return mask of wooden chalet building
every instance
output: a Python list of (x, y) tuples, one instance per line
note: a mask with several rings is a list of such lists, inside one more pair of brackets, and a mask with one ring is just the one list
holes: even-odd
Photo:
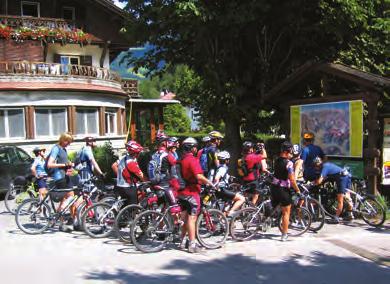
[(115, 148), (123, 147), (127, 132), (126, 105), (130, 96), (137, 96), (137, 81), (123, 82), (117, 73), (110, 71), (110, 63), (120, 52), (129, 49), (129, 44), (120, 32), (125, 16), (123, 11), (108, 0), (0, 0), (0, 145), (10, 144), (20, 146), (28, 151), (37, 145), (51, 145), (56, 142), (60, 133), (70, 131), (75, 135), (76, 141), (71, 148), (76, 149), (87, 135), (96, 137), (99, 143), (110, 140)]

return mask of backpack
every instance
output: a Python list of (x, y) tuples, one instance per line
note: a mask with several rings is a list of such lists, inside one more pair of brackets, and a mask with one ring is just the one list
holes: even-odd
[(158, 184), (161, 180), (161, 169), (162, 159), (168, 155), (169, 154), (165, 152), (161, 152), (161, 153), (157, 151), (157, 152), (153, 154), (150, 161), (149, 161), (147, 170), (149, 179), (153, 184)]
[(248, 175), (250, 172), (248, 168), (247, 164), (245, 160), (245, 158), (242, 158), (238, 160), (237, 165), (238, 163), (237, 172), (240, 177), (244, 177)]
[[(44, 169), (46, 172), (48, 176), (52, 176), (54, 173), (54, 168), (48, 168), (48, 162), (54, 148), (55, 147), (59, 147), (56, 145), (54, 145), (49, 154), (46, 158), (45, 161), (44, 165)], [(54, 160), (57, 161), (57, 158)]]
[(208, 164), (209, 166), (208, 159), (210, 148), (208, 147), (204, 147), (206, 148), (203, 148), (201, 155), (199, 159), (200, 164), (202, 169), (204, 173), (207, 173), (209, 170)]
[(84, 163), (88, 161), (85, 157), (84, 151), (84, 147), (82, 147), (77, 153), (75, 158), (74, 161), (75, 168), (78, 170), (81, 170), (85, 168), (90, 165), (84, 165)]

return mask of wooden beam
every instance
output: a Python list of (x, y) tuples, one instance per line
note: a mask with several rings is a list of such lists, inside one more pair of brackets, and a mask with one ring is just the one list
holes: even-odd
[(126, 113), (126, 109), (121, 109), (122, 125), (122, 134), (126, 134), (127, 132), (127, 124)]
[(101, 107), (99, 107), (99, 116), (98, 114), (99, 120), (99, 135), (101, 136), (105, 136), (106, 130), (105, 124), (106, 126), (105, 117), (105, 109), (107, 109), (103, 106)]
[(32, 106), (26, 106), (25, 108), (24, 106), (25, 118), (25, 125), (26, 135), (26, 139), (34, 139), (35, 137), (34, 124), (35, 126), (34, 119), (34, 107)]
[(76, 121), (76, 107), (74, 106), (68, 106), (67, 109), (68, 128), (68, 131), (74, 135), (76, 134), (76, 129), (75, 125)]
[(156, 135), (156, 128), (154, 116), (154, 108), (153, 106), (149, 108), (150, 112), (150, 128), (151, 134), (150, 138), (152, 143), (155, 141)]
[(136, 127), (135, 114), (136, 110), (133, 109), (132, 113), (131, 114), (132, 118), (131, 116), (131, 123), (130, 127), (131, 139), (134, 140), (137, 138), (136, 135)]
[(290, 106), (293, 105), (300, 105), (311, 104), (320, 103), (345, 101), (358, 100), (362, 100), (366, 102), (369, 101), (376, 101), (380, 98), (379, 97), (376, 93), (364, 92), (360, 92), (358, 93), (347, 95), (330, 95), (326, 97), (307, 98), (303, 98), (298, 100), (294, 100), (286, 101), (285, 104)]
[(123, 130), (122, 123), (122, 112), (120, 108), (118, 108), (116, 114), (116, 133), (117, 135), (121, 135), (123, 134), (122, 131)]
[(163, 107), (161, 106), (159, 106), (158, 111), (158, 128), (161, 132), (162, 131), (164, 130), (164, 122)]

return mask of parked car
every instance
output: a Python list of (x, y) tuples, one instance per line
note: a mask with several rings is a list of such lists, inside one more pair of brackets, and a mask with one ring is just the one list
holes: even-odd
[(30, 168), (34, 160), (29, 154), (22, 149), (18, 147), (14, 146), (0, 146), (0, 193), (5, 193), (9, 188), (11, 183), (15, 177), (20, 176), (25, 176), (30, 174), (31, 172)]

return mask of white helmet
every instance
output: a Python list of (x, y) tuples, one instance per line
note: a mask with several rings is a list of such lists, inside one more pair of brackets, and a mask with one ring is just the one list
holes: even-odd
[(211, 139), (209, 136), (206, 136), (202, 138), (202, 142), (206, 143), (212, 140)]
[(185, 151), (187, 151), (192, 150), (190, 149), (194, 147), (198, 144), (196, 140), (197, 139), (191, 138), (193, 137), (189, 137), (184, 140), (183, 139), (182, 146)]
[(222, 152), (217, 153), (217, 156), (218, 160), (226, 160), (230, 159), (230, 155), (229, 152), (225, 151), (220, 151)]

